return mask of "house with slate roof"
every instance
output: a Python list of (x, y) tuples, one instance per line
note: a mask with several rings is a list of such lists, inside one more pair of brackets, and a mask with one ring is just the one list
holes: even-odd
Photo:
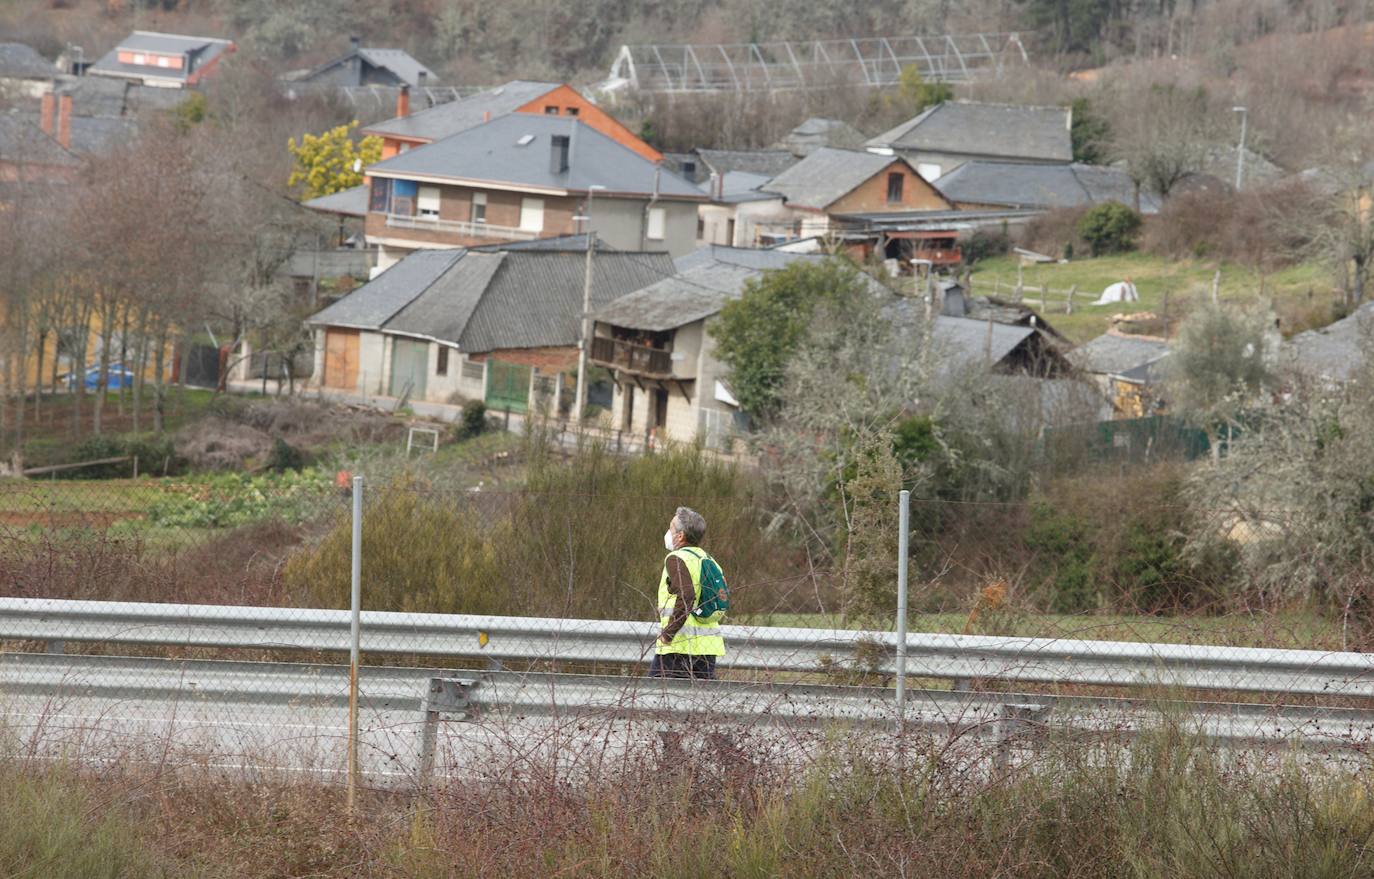
[(402, 49), (362, 46), (360, 37), (350, 37), (350, 47), (347, 52), (296, 77), (292, 81), (304, 84), (340, 88), (370, 86), (396, 87), (400, 86), (415, 87), (438, 83), (438, 78), (431, 69)]
[(1099, 336), (1069, 351), (1066, 357), (1072, 366), (1096, 384), (1110, 402), (1115, 414), (1120, 417), (1138, 417), (1152, 413), (1156, 407), (1151, 404), (1158, 398), (1158, 385), (1163, 377), (1163, 362), (1169, 353), (1168, 343), (1162, 339), (1110, 332)]
[(561, 83), (517, 80), (458, 100), (412, 111), (409, 93), (404, 89), (399, 93), (395, 118), (368, 126), (362, 134), (380, 136), (383, 141), (383, 158), (389, 158), (411, 148), (438, 141), (503, 116), (518, 113), (575, 118), (652, 162), (661, 161), (662, 155), (576, 89)]
[(1015, 162), (969, 161), (939, 179), (940, 190), (962, 210), (974, 211), (1021, 210), (1047, 211), (1051, 209), (1088, 206), (1113, 200), (1135, 208), (1138, 199), (1140, 212), (1146, 214), (1158, 213), (1161, 200), (1152, 193), (1139, 189), (1123, 169), (1075, 163), (1052, 165)]
[(81, 167), (80, 159), (33, 123), (18, 115), (0, 114), (0, 184), (7, 184), (5, 192), (0, 195), (0, 203), (18, 194), (10, 185), (67, 183), (73, 180)]
[(134, 31), (88, 69), (87, 75), (123, 79), (147, 86), (172, 89), (193, 88), (214, 72), (224, 58), (235, 51), (236, 47), (232, 41), (218, 38), (177, 35), (143, 31)]
[(951, 101), (932, 106), (911, 119), (867, 141), (865, 147), (880, 154), (904, 156), (913, 164), (924, 178), (933, 182), (970, 161), (1036, 164), (1066, 164), (1072, 161), (1071, 110), (1066, 108)]
[(51, 91), (59, 71), (55, 64), (45, 58), (26, 44), (14, 42), (0, 42), (0, 97), (38, 97)]
[[(445, 403), (458, 399), (483, 400), (493, 409), (520, 412), (546, 407), (552, 412), (567, 416), (573, 404), (586, 267), (585, 239), (542, 243), (539, 248), (417, 250), (309, 319), (316, 341), (314, 379), (322, 393), (349, 397), (383, 396)], [(595, 257), (591, 298), (594, 309), (673, 273), (667, 253), (628, 253), (600, 251)]]
[[(728, 449), (733, 437), (748, 424), (728, 383), (728, 369), (715, 356), (708, 325), (728, 302), (741, 296), (747, 283), (797, 262), (822, 262), (827, 256), (770, 250), (709, 246), (676, 261), (678, 273), (617, 299), (595, 313), (590, 362), (610, 370), (615, 384), (611, 414), (613, 428), (635, 436), (689, 442), (700, 436), (710, 448)], [(943, 370), (988, 369), (1001, 374), (1035, 378), (1057, 377), (1068, 372), (1056, 339), (1034, 323), (1011, 323), (939, 315), (935, 319), (934, 336)], [(919, 300), (897, 297), (866, 274), (870, 292), (884, 302), (885, 312), (898, 327), (913, 327), (923, 318), (924, 306)]]
[(678, 257), (695, 247), (698, 204), (707, 200), (701, 190), (574, 116), (511, 113), (384, 160), (367, 168), (368, 202), (365, 225), (367, 243), (379, 247), (378, 266), (384, 269), (404, 254), (418, 249), (464, 247), (562, 236), (590, 230), (613, 249), (632, 251), (663, 251)]

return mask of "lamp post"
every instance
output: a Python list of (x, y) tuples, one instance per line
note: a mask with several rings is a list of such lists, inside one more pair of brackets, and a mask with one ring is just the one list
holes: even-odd
[(1237, 162), (1235, 184), (1235, 190), (1240, 191), (1242, 187), (1246, 136), (1247, 132), (1248, 108), (1243, 106), (1233, 106), (1232, 111), (1241, 114), (1241, 127), (1240, 138), (1237, 153)]
[(579, 337), (579, 353), (577, 379), (574, 406), (574, 423), (580, 426), (583, 421), (583, 416), (586, 405), (586, 376), (589, 352), (589, 340), (591, 333), (590, 303), (593, 273), (593, 255), (595, 247), (595, 233), (591, 226), (591, 211), (595, 191), (606, 189), (603, 185), (593, 184), (588, 187), (585, 214), (574, 217), (574, 221), (584, 221), (584, 233), (587, 239), (581, 326)]

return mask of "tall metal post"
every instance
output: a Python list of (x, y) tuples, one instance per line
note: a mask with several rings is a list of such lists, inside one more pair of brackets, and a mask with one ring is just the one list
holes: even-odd
[(361, 609), (362, 519), (363, 476), (354, 476), (352, 484), (351, 602), (351, 629), (350, 652), (348, 758), (347, 781), (347, 804), (350, 814), (355, 808), (358, 767), (358, 684), (360, 657)]
[(907, 642), (909, 525), (909, 513), (910, 491), (903, 489), (899, 494), (898, 594), (897, 605), (896, 684), (895, 698), (899, 731), (903, 728), (905, 719), (905, 697)]

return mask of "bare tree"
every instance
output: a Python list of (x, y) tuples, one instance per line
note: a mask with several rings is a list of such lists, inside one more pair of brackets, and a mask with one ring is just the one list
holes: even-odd
[(1141, 188), (1166, 197), (1184, 177), (1202, 170), (1211, 149), (1221, 141), (1218, 116), (1204, 88), (1170, 84), (1152, 84), (1145, 86), (1124, 81), (1112, 89), (1110, 98), (1100, 103), (1110, 118), (1113, 157), (1123, 162), (1136, 186), (1136, 210), (1140, 209), (1139, 197)]

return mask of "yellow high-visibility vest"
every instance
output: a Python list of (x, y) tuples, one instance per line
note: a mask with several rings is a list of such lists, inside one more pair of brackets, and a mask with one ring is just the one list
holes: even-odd
[[(656, 643), (656, 652), (660, 654), (677, 653), (704, 656), (724, 656), (725, 648), (719, 620), (705, 621), (699, 620), (689, 612), (683, 626), (675, 635), (670, 644)], [(671, 582), (667, 568), (667, 558), (675, 556), (682, 560), (691, 576), (694, 589), (694, 607), (701, 602), (701, 576), (702, 558), (684, 548), (671, 552), (665, 559), (658, 594), (658, 609), (661, 626), (668, 626), (679, 597), (671, 590)], [(704, 551), (691, 546), (699, 553), (705, 556)]]

